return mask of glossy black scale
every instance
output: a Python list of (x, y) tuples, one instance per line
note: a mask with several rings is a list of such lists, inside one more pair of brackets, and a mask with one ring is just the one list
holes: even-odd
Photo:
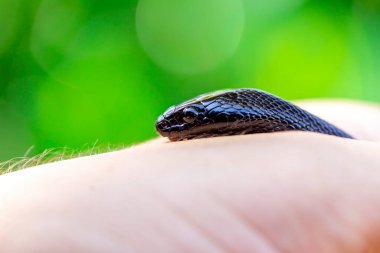
[(294, 130), (315, 132), (347, 138), (353, 137), (333, 125), (317, 117), (295, 105), (269, 93), (255, 89), (238, 89), (232, 90), (220, 91), (203, 95), (185, 102), (176, 106), (172, 106), (161, 115), (158, 119), (155, 126), (157, 131), (161, 136), (166, 137), (173, 141), (197, 138), (232, 135), (275, 132), (280, 131), (289, 131)]

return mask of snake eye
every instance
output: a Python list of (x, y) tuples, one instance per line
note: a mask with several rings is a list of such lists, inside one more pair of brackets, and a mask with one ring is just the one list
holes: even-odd
[(198, 112), (195, 109), (190, 107), (191, 108), (185, 108), (183, 112), (183, 120), (187, 123), (193, 123), (197, 117), (198, 116)]

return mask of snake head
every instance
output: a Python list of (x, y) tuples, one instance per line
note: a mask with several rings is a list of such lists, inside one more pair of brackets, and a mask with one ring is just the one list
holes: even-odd
[(205, 117), (205, 107), (200, 103), (186, 103), (176, 106), (172, 106), (159, 116), (155, 124), (156, 130), (161, 136), (166, 137), (173, 141), (181, 140), (186, 139), (190, 139), (192, 130), (197, 128), (199, 126), (206, 124)]
[[(235, 126), (232, 124), (241, 118), (240, 112), (233, 108), (227, 104), (223, 105), (223, 101), (227, 99), (227, 101), (236, 99), (236, 94), (229, 91), (221, 91), (202, 95), (178, 105), (171, 107), (162, 114), (158, 119), (155, 126), (158, 133), (163, 137), (167, 137), (172, 141), (207, 137), (225, 134), (225, 131), (231, 131), (229, 130)], [(237, 111), (239, 115), (236, 114)]]

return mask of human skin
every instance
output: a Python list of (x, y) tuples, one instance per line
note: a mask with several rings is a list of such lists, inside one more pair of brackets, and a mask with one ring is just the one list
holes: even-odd
[(43, 165), (0, 176), (0, 252), (14, 253), (75, 252), (140, 252), (203, 252), (314, 253), (380, 252), (380, 128), (371, 124), (380, 125), (380, 110), (377, 106), (344, 101), (316, 101), (300, 104), (354, 135), (359, 140), (352, 140), (313, 133), (293, 132), (224, 137), (170, 143), (164, 139), (158, 139), (119, 151)]

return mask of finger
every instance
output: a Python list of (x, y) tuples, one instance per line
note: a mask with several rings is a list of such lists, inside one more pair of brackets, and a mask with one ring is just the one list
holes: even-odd
[[(380, 242), (372, 239), (380, 233), (379, 209), (380, 203), (378, 145), (374, 143), (350, 140), (317, 134), (289, 132), (285, 133), (238, 136), (171, 143), (153, 142), (118, 152), (45, 165), (38, 168), (2, 176), (0, 186), (0, 238), (2, 248), (26, 247), (25, 253), (32, 248), (37, 252), (50, 252), (60, 246), (62, 252), (99, 252), (99, 246), (103, 252), (263, 252), (267, 253), (294, 252), (343, 252), (350, 253), (363, 252), (371, 245), (379, 251)], [(44, 238), (43, 245), (39, 238)]]
[(380, 164), (377, 157), (380, 150), (378, 144), (344, 139), (315, 134), (292, 132), (276, 134), (237, 136), (222, 138), (213, 138), (191, 142), (169, 143), (156, 147), (152, 144), (150, 151), (157, 157), (151, 161), (155, 164), (161, 163), (158, 169), (163, 168), (165, 176), (172, 168), (178, 181), (165, 178), (160, 182), (164, 188), (154, 190), (183, 217), (204, 234), (208, 238), (229, 252), (359, 252), (364, 252), (371, 247), (378, 250), (380, 245), (377, 235), (380, 231), (380, 223), (377, 210), (380, 206), (379, 193)]
[(380, 106), (376, 104), (356, 101), (340, 100), (326, 100), (322, 99), (320, 100), (305, 100), (296, 102), (298, 105), (310, 112), (324, 119), (342, 129), (358, 139), (374, 141), (380, 142)]

